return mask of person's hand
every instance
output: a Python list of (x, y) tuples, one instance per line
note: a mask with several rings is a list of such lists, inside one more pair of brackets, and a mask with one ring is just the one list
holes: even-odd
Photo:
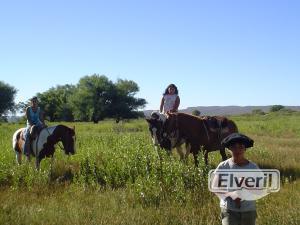
[(168, 115), (172, 114), (172, 111), (170, 110), (165, 113)]
[(225, 194), (226, 197), (230, 197), (236, 204), (239, 208), (240, 207), (240, 203), (242, 199), (241, 198), (242, 193), (241, 190), (239, 190), (235, 191), (229, 192)]
[(234, 201), (238, 209), (239, 208), (241, 207), (241, 199), (240, 198), (236, 198)]

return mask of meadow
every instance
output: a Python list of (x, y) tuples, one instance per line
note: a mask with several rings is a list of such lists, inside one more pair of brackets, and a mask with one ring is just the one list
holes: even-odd
[[(204, 224), (211, 225), (220, 224), (219, 199), (207, 189), (207, 174), (209, 170), (215, 168), (221, 159), (219, 152), (209, 153), (209, 166), (205, 166), (201, 156), (198, 169), (194, 167), (191, 155), (187, 164), (180, 162), (176, 152), (169, 156), (162, 150), (156, 151), (153, 147), (146, 122), (142, 119), (124, 122), (117, 124), (112, 121), (105, 121), (98, 124), (88, 123), (63, 123), (70, 126), (75, 125), (77, 138), (77, 153), (71, 157), (65, 156), (61, 150), (57, 148), (53, 165), (50, 159), (42, 160), (40, 172), (35, 171), (34, 161), (17, 166), (11, 144), (12, 134), (23, 124), (13, 124), (1, 123), (0, 131), (0, 224), (70, 224), (74, 225), (93, 224), (179, 224)], [(262, 168), (270, 168), (279, 169), (281, 173), (281, 190), (257, 201), (257, 207), (258, 215), (257, 224), (300, 225), (300, 113), (273, 113), (265, 115), (247, 115), (230, 117), (238, 124), (240, 132), (247, 134), (255, 140), (255, 146), (247, 152), (248, 158), (256, 163)]]

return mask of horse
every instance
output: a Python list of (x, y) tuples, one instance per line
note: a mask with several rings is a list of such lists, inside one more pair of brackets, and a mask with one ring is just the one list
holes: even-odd
[[(153, 144), (155, 147), (159, 146), (162, 148), (167, 150), (170, 155), (172, 148), (176, 148), (177, 152), (180, 156), (180, 159), (183, 159), (185, 155), (184, 154), (182, 150), (182, 146), (185, 142), (184, 138), (179, 141), (176, 140), (176, 144), (174, 144), (174, 140), (172, 138), (170, 139), (168, 138), (166, 133), (164, 131), (164, 125), (167, 119), (167, 115), (155, 112), (151, 114), (151, 118), (145, 118), (148, 123), (151, 136)], [(189, 147), (188, 143), (187, 145), (186, 143), (186, 150), (188, 151)]]
[[(56, 125), (58, 126), (53, 126), (42, 128), (39, 133), (34, 134), (35, 126), (31, 127), (31, 141), (30, 148), (31, 146), (30, 154), (36, 158), (35, 166), (38, 171), (39, 169), (41, 160), (46, 157), (53, 157), (55, 150), (55, 146), (58, 142), (62, 142), (63, 146), (62, 148), (67, 155), (75, 154), (76, 150), (75, 147), (76, 137), (75, 132), (75, 128), (70, 128), (66, 126), (62, 125)], [(25, 128), (20, 128), (13, 134), (12, 143), (16, 156), (16, 160), (19, 165), (22, 161), (23, 147), (25, 140)], [(30, 160), (30, 155), (27, 159)]]
[(184, 142), (186, 145), (186, 154), (181, 153), (179, 154), (181, 159), (186, 158), (190, 152), (194, 157), (195, 165), (198, 166), (198, 154), (201, 148), (203, 149), (205, 164), (208, 164), (208, 152), (219, 150), (223, 161), (227, 159), (224, 146), (222, 146), (221, 141), (230, 134), (239, 131), (235, 123), (225, 117), (199, 117), (183, 113), (172, 113), (165, 115), (164, 114), (152, 113), (151, 118), (147, 120), (154, 144), (159, 145), (160, 147), (170, 151), (173, 148), (182, 148), (180, 147)]

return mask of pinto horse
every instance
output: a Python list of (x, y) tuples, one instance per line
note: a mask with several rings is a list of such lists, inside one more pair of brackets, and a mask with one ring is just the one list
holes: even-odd
[[(36, 158), (36, 169), (39, 169), (41, 160), (46, 157), (53, 157), (55, 150), (55, 144), (61, 141), (63, 145), (63, 149), (66, 155), (70, 155), (71, 154), (75, 154), (75, 143), (76, 139), (75, 132), (75, 127), (73, 129), (63, 125), (58, 125), (56, 126), (46, 127), (42, 129), (36, 137), (31, 142), (31, 147), (30, 154)], [(20, 128), (14, 133), (12, 141), (14, 151), (15, 151), (17, 163), (21, 165), (22, 159), (23, 147), (25, 140), (25, 128)]]
[[(154, 144), (158, 145), (161, 147), (170, 151), (172, 148), (176, 148), (179, 154), (181, 159), (188, 156), (189, 152), (193, 154), (195, 162), (195, 165), (198, 165), (198, 153), (202, 147), (204, 154), (205, 163), (208, 164), (208, 152), (219, 150), (223, 160), (227, 159), (225, 148), (221, 145), (221, 141), (230, 134), (233, 133), (238, 132), (238, 129), (234, 122), (224, 117), (199, 117), (183, 113), (172, 113), (167, 115), (155, 113), (152, 113), (151, 118), (147, 120)], [(186, 143), (186, 154), (179, 153), (182, 143)]]
[[(173, 148), (176, 148), (177, 152), (180, 156), (181, 160), (182, 159), (184, 158), (184, 154), (182, 150), (182, 144), (186, 142), (185, 141), (184, 139), (178, 140), (174, 140), (174, 138), (169, 138), (167, 137), (167, 133), (165, 131), (165, 124), (167, 120), (167, 116), (164, 114), (154, 112), (151, 114), (151, 118), (146, 118), (147, 123), (148, 121), (149, 129), (154, 146), (160, 146), (160, 147), (165, 149), (170, 153)], [(189, 147), (186, 143), (186, 150)]]

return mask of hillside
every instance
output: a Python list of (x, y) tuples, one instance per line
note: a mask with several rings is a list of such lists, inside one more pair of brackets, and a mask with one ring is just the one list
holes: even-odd
[[(187, 107), (189, 108), (178, 110), (181, 112), (190, 113), (194, 110), (198, 109), (201, 113), (201, 115), (238, 115), (252, 112), (252, 110), (259, 109), (260, 109), (265, 112), (268, 112), (272, 106), (271, 105), (269, 106), (207, 106)], [(300, 106), (285, 106), (286, 108), (298, 111), (300, 111)], [(153, 110), (145, 110), (144, 113), (146, 116), (150, 115)]]

